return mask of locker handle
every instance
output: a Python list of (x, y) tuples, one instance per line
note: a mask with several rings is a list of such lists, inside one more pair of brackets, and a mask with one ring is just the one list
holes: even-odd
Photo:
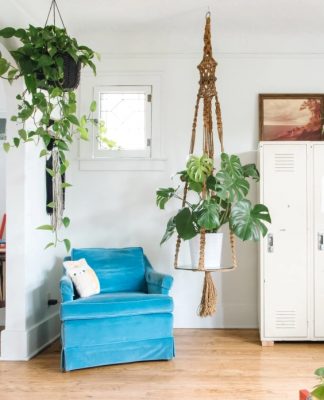
[(269, 253), (272, 253), (274, 250), (274, 243), (273, 234), (269, 233), (267, 236), (267, 248)]
[(324, 251), (324, 233), (318, 233), (318, 250), (323, 251)]

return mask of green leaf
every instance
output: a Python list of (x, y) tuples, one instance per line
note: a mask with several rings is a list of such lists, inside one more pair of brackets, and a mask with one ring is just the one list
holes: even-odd
[(63, 241), (65, 245), (67, 253), (68, 251), (69, 253), (71, 246), (71, 244), (69, 240), (68, 239), (64, 239)]
[(221, 156), (221, 170), (225, 171), (232, 177), (243, 177), (243, 170), (239, 157), (236, 155), (229, 155), (226, 153), (222, 153)]
[(203, 157), (199, 157), (192, 155), (191, 155), (188, 161), (186, 166), (187, 170), (187, 172), (191, 180), (198, 183), (203, 183), (208, 176), (212, 174), (213, 168), (213, 160), (208, 157), (205, 155), (201, 156)]
[(257, 182), (259, 181), (260, 177), (259, 172), (255, 164), (247, 164), (247, 165), (242, 166), (243, 170), (244, 177), (250, 177), (256, 181)]
[(320, 385), (316, 387), (311, 393), (311, 395), (315, 397), (316, 399), (320, 400), (324, 400), (324, 386), (322, 385)]
[(13, 140), (15, 147), (17, 147), (18, 148), (20, 143), (20, 139), (16, 137), (13, 139)]
[(78, 129), (79, 133), (80, 133), (80, 137), (82, 140), (86, 140), (86, 142), (89, 138), (89, 134), (87, 128), (86, 128), (82, 126), (81, 125)]
[(174, 188), (168, 187), (170, 188), (159, 188), (156, 192), (156, 204), (160, 209), (164, 209), (165, 208), (165, 204), (173, 197), (176, 191)]
[(208, 201), (204, 201), (201, 210), (199, 211), (198, 222), (199, 226), (208, 230), (213, 230), (219, 228), (220, 224), (219, 215), (219, 209), (218, 205), (214, 202)]
[(19, 131), (18, 129), (18, 134), (22, 140), (26, 141), (28, 138), (28, 137), (27, 133), (25, 129), (20, 129)]
[(175, 223), (177, 231), (180, 237), (185, 240), (188, 240), (194, 237), (197, 233), (197, 231), (195, 227), (193, 217), (191, 212), (189, 208), (185, 207), (186, 208), (181, 209), (178, 213), (174, 218)]
[(6, 59), (2, 58), (0, 58), (0, 76), (4, 75), (8, 70), (10, 67), (10, 66)]
[(167, 225), (166, 231), (165, 232), (160, 243), (161, 246), (164, 242), (165, 242), (174, 234), (176, 227), (175, 220), (174, 222), (174, 217), (171, 217), (168, 222)]
[(248, 193), (250, 185), (248, 181), (243, 178), (245, 177), (239, 177), (230, 175), (227, 171), (220, 170), (216, 175), (216, 181), (217, 181), (215, 189), (219, 197), (224, 200), (229, 199), (232, 203), (235, 199), (239, 200), (243, 199)]
[(271, 222), (271, 220), (268, 209), (265, 205), (261, 204), (257, 204), (252, 208), (251, 202), (245, 199), (238, 202), (232, 207), (230, 219), (230, 226), (235, 235), (242, 239), (243, 241), (248, 240), (260, 240), (261, 235), (265, 236), (268, 230), (266, 226), (262, 221)]
[(0, 31), (0, 36), (4, 38), (10, 38), (14, 36), (16, 32), (16, 29), (15, 29), (11, 27), (7, 27), (1, 30)]
[(51, 92), (50, 96), (54, 98), (62, 95), (62, 90), (60, 88), (56, 87), (51, 91)]
[(42, 225), (36, 228), (36, 229), (40, 230), (44, 230), (53, 231), (54, 229), (52, 225)]
[(55, 202), (53, 201), (49, 203), (48, 202), (47, 207), (52, 208), (54, 209), (56, 206)]
[(62, 220), (62, 222), (65, 228), (67, 228), (70, 224), (70, 219), (68, 217), (64, 217)]
[(194, 191), (198, 193), (201, 193), (203, 188), (203, 187), (202, 183), (197, 182), (189, 181), (189, 189)]
[(324, 378), (324, 367), (322, 367), (317, 369), (316, 369), (314, 373), (315, 375), (319, 377)]
[(75, 115), (71, 114), (70, 114), (65, 118), (67, 118), (69, 122), (75, 125), (79, 126), (80, 124), (78, 119)]
[(66, 183), (62, 183), (61, 187), (62, 185), (62, 188), (67, 188), (72, 187), (72, 185), (68, 183), (64, 182)]
[(8, 153), (10, 149), (10, 144), (8, 142), (4, 142), (6, 143), (3, 143), (3, 147), (4, 151)]
[(39, 67), (46, 67), (51, 66), (54, 62), (54, 61), (50, 56), (46, 55), (42, 55), (38, 60), (38, 63)]
[(55, 174), (54, 170), (50, 169), (51, 168), (46, 168), (46, 170), (51, 177), (54, 177), (55, 175)]
[(45, 250), (51, 247), (54, 247), (55, 245), (55, 243), (51, 242), (47, 244), (44, 249)]
[(95, 112), (97, 107), (97, 105), (96, 101), (92, 101), (90, 106), (90, 110), (91, 112)]
[(30, 93), (34, 93), (36, 91), (37, 85), (36, 79), (34, 75), (30, 74), (24, 76), (25, 82), (27, 88)]
[(46, 149), (42, 149), (40, 153), (39, 157), (42, 157), (47, 156), (47, 152), (48, 153)]
[(69, 150), (69, 148), (67, 144), (68, 143), (66, 143), (62, 140), (58, 140), (57, 143), (57, 147), (62, 150), (67, 151)]

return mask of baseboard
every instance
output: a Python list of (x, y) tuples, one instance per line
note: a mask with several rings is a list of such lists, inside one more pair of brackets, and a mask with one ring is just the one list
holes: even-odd
[(54, 341), (60, 336), (60, 322), (59, 313), (58, 311), (46, 317), (26, 330), (13, 330), (5, 329), (1, 334), (1, 356), (0, 360), (18, 360), (25, 361), (29, 360)]

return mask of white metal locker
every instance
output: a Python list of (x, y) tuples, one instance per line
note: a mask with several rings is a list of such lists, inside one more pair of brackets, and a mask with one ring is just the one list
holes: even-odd
[(324, 144), (315, 144), (312, 146), (313, 150), (313, 184), (314, 188), (313, 203), (313, 246), (314, 272), (313, 276), (314, 288), (313, 292), (314, 296), (313, 302), (314, 306), (314, 338), (324, 338), (324, 312), (323, 308), (324, 302)]
[(262, 250), (263, 254), (263, 311), (263, 333), (266, 338), (278, 338), (303, 339), (307, 338), (308, 331), (308, 229), (307, 192), (308, 188), (307, 173), (307, 144), (284, 144), (271, 142), (261, 145), (262, 154), (260, 167), (262, 176), (262, 202), (269, 207), (272, 221), (267, 237), (263, 242)]

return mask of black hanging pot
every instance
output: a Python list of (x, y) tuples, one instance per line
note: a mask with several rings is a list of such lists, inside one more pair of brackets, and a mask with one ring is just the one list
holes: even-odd
[(43, 73), (41, 72), (37, 73), (38, 87), (46, 90), (51, 89), (55, 87), (59, 87), (64, 91), (69, 91), (74, 90), (78, 88), (80, 81), (81, 62), (76, 62), (68, 53), (64, 53), (60, 56), (63, 60), (63, 66), (64, 74), (63, 81), (46, 81)]
[(58, 85), (64, 90), (75, 90), (79, 86), (80, 80), (81, 63), (79, 62), (75, 62), (75, 60), (67, 53), (66, 53), (62, 55), (64, 68), (64, 79), (62, 85)]

